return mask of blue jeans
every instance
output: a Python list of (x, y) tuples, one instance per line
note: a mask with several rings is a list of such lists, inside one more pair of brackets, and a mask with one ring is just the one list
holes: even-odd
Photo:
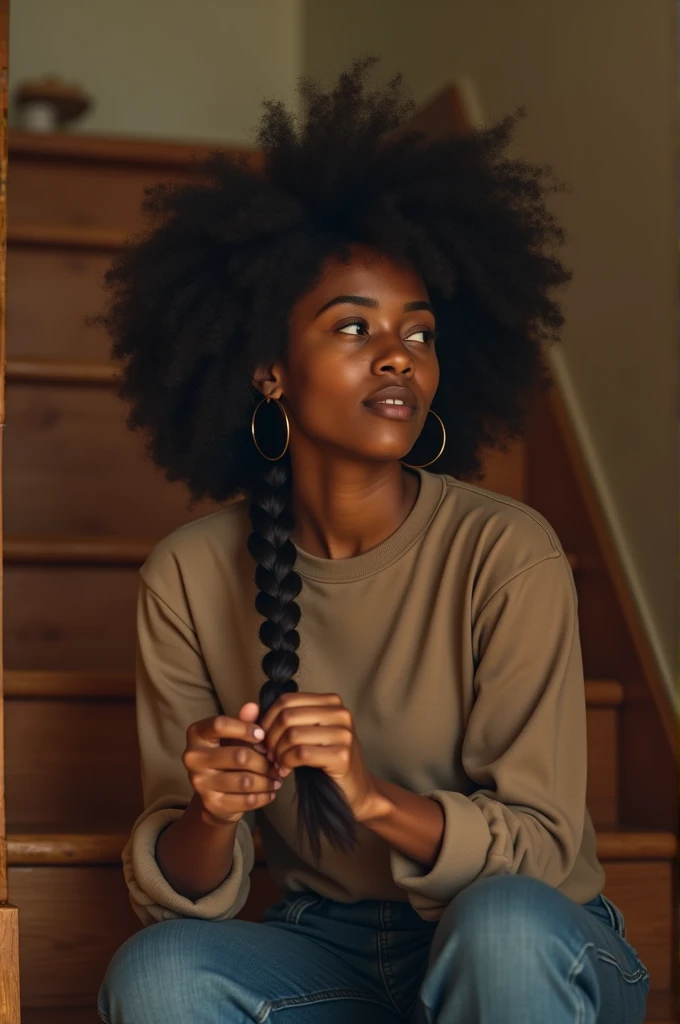
[(262, 923), (233, 919), (217, 922), (183, 918), (156, 923), (131, 936), (117, 951), (109, 964), (98, 998), (99, 1015), (109, 1024), (263, 1024), (397, 1024), (609, 1024), (643, 1024), (649, 983), (647, 971), (626, 939), (622, 912), (601, 895), (582, 907), (543, 882), (523, 876), (494, 876), (475, 881), (450, 902), (439, 922), (424, 922), (407, 902), (368, 900), (345, 904), (311, 893), (291, 893), (265, 911)]

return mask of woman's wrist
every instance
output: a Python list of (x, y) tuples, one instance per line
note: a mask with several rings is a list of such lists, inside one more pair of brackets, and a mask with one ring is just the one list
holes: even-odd
[(210, 824), (202, 819), (202, 805), (198, 796), (194, 794), (183, 815), (160, 833), (156, 845), (156, 860), (163, 875), (176, 892), (194, 901), (213, 891), (223, 883), (231, 870), (238, 822), (229, 822)]

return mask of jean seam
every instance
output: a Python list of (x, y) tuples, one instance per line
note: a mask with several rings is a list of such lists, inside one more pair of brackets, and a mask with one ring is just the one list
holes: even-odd
[(648, 977), (648, 972), (642, 963), (636, 972), (628, 972), (623, 969), (616, 958), (608, 951), (597, 948), (596, 953), (599, 960), (616, 967), (625, 982), (630, 984), (634, 984)]
[(383, 1008), (392, 1009), (392, 1007), (366, 993), (346, 988), (336, 988), (320, 991), (316, 993), (284, 998), (272, 1001), (267, 1001), (257, 1016), (258, 1024), (262, 1024), (267, 1018), (271, 1012), (290, 1007), (308, 1005), (314, 1003), (333, 999), (348, 998), (358, 999), (364, 1002), (376, 1004)]
[(300, 917), (304, 910), (321, 901), (321, 897), (298, 897), (291, 905), (287, 911), (285, 919), (286, 923), (290, 923), (299, 924)]
[(385, 919), (385, 902), (381, 900), (379, 908), (380, 927), (377, 934), (378, 964), (381, 978), (392, 1007), (402, 1018), (406, 1016), (404, 1009), (400, 1005), (392, 989), (394, 979), (389, 961), (389, 955), (387, 933), (388, 923)]
[(610, 919), (610, 923), (612, 927), (622, 938), (626, 938), (625, 920), (620, 909), (613, 904), (601, 893), (600, 897), (608, 913)]
[(582, 948), (573, 963), (568, 975), (568, 984), (573, 987), (574, 994), (578, 1003), (578, 1013), (577, 1024), (582, 1024), (585, 1020), (585, 1008), (582, 996), (578, 988), (575, 983), (575, 978), (582, 970), (586, 954), (589, 949), (594, 948), (594, 942), (586, 942)]

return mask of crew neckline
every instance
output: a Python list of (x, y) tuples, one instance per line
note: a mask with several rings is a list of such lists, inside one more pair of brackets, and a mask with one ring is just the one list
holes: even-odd
[(404, 554), (407, 550), (424, 532), (439, 505), (444, 493), (446, 482), (443, 474), (431, 473), (419, 468), (414, 468), (420, 478), (419, 492), (411, 511), (394, 533), (374, 547), (356, 556), (340, 559), (320, 557), (305, 551), (296, 545), (297, 555), (293, 570), (306, 579), (324, 582), (347, 582), (359, 580), (385, 568)]

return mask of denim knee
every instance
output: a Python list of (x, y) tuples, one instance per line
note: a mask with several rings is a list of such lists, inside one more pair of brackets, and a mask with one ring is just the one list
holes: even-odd
[(104, 1021), (142, 1022), (183, 1020), (183, 1006), (193, 973), (192, 950), (198, 950), (198, 932), (203, 922), (192, 919), (173, 919), (148, 926), (133, 935), (120, 946), (109, 963), (98, 994), (98, 1012)]
[(459, 942), (467, 961), (477, 960), (480, 967), (485, 969), (491, 960), (497, 963), (500, 956), (508, 974), (530, 967), (539, 959), (544, 959), (561, 939), (573, 925), (565, 911), (568, 907), (563, 897), (547, 883), (527, 876), (505, 875), (487, 877), (471, 884), (456, 897), (447, 908), (440, 923), (447, 939)]

